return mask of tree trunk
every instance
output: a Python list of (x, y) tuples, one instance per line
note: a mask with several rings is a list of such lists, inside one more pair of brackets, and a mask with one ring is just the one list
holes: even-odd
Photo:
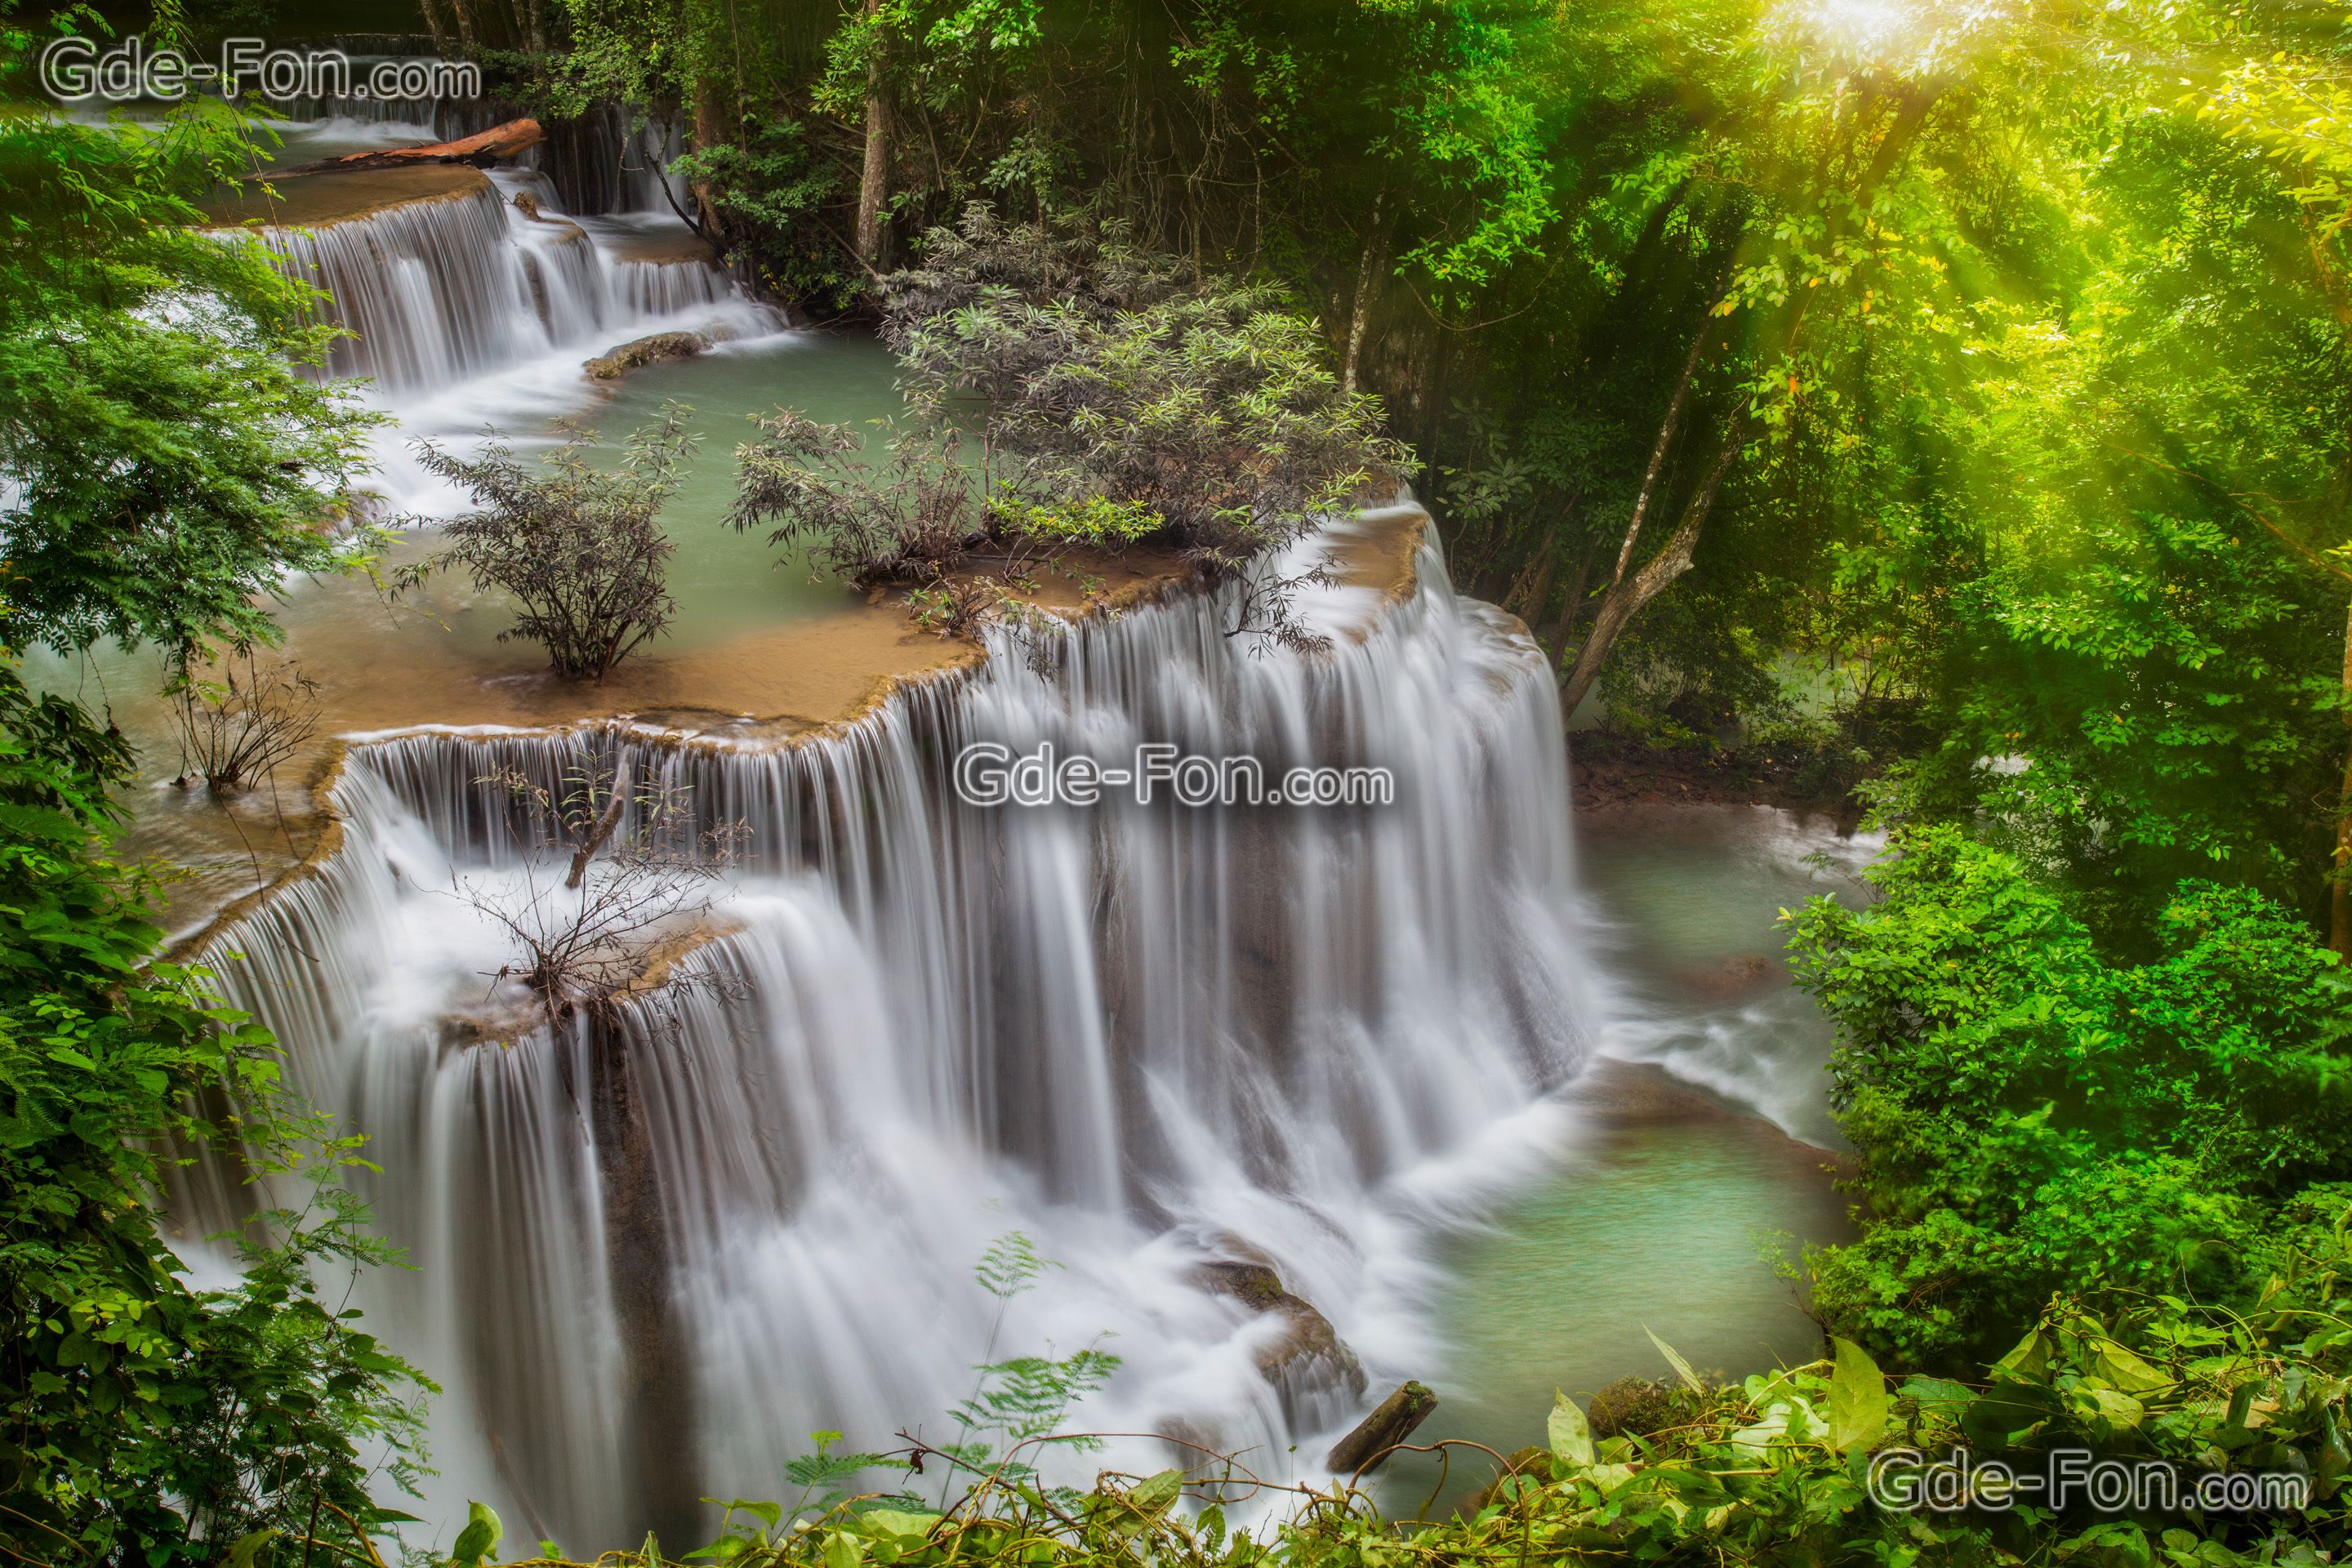
[(1597, 542), (1584, 552), (1568, 583), (1558, 612), (1533, 628), (1538, 642), (1557, 661), (1565, 646), (1565, 638), (1581, 607), (1599, 547)]
[[(2334, 858), (2335, 875), (2331, 886), (2331, 950), (2352, 962), (2352, 884), (2346, 879), (2352, 877), (2352, 748), (2348, 748), (2338, 805)], [(2352, 608), (2348, 606), (2342, 684), (2347, 699), (2352, 699)], [(2347, 730), (2352, 730), (2352, 710), (2344, 715)]]
[(423, 17), (437, 56), (446, 58), (451, 53), (449, 37), (436, 0), (420, 0)]
[[(1658, 553), (1630, 577), (1621, 576), (1611, 584), (1562, 689), (1563, 710), (1571, 714), (1592, 687), (1600, 667), (1632, 618), (1691, 566), (1693, 551), (1710, 509), (1742, 445), (1740, 422), (1734, 422), (1712, 467), (1686, 507), (1679, 525)], [(1626, 551), (1630, 551), (1640, 519), (1637, 506), (1636, 521), (1628, 530)], [(1623, 571), (1625, 553), (1621, 552), (1620, 573)]]
[[(719, 146), (727, 140), (727, 121), (719, 102), (718, 83), (705, 74), (695, 80), (691, 132), (695, 147), (701, 149)], [(716, 206), (709, 182), (697, 182), (689, 186), (696, 216), (690, 226), (724, 257), (732, 246), (730, 234)]]
[(1377, 295), (1377, 283), (1384, 249), (1383, 209), (1386, 196), (1384, 189), (1374, 198), (1360, 261), (1344, 355), (1341, 385), (1344, 394), (1353, 395), (1358, 388), (1361, 353), (1367, 331), (1370, 312)]
[[(1716, 306), (1712, 302), (1696, 334), (1659, 426), (1602, 605), (1563, 688), (1564, 710), (1572, 713), (1596, 678), (1598, 668), (1633, 614), (1688, 566), (1686, 547), (1684, 566), (1668, 571), (1647, 594), (1639, 594), (1639, 577), (1630, 585), (1627, 577), (1650, 512), (1657, 502), (1668, 462), (1711, 331)], [(1693, 500), (1697, 521), (1702, 522), (1720, 475)], [(1727, 443), (1717, 469), (1726, 466), (1737, 443)], [(1693, 529), (1694, 518), (1686, 513), (1684, 528)], [(1567, 613), (1572, 618), (1578, 606), (1571, 601)]]
[[(888, 153), (887, 111), (877, 30), (869, 43), (864, 154), (855, 238), (857, 257), (870, 272), (878, 273), (880, 267)], [(866, 14), (869, 26), (873, 26), (880, 0), (866, 0)]]

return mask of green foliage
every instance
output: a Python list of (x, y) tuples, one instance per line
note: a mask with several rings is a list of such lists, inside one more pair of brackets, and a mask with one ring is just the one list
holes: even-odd
[[(9, 825), (0, 854), (0, 1279), (9, 1353), (0, 1367), (0, 1542), (24, 1559), (212, 1563), (232, 1540), (251, 1558), (263, 1535), (352, 1542), (397, 1520), (373, 1499), (377, 1480), (403, 1485), (415, 1474), (417, 1415), (402, 1392), (431, 1385), (332, 1307), (351, 1269), (385, 1260), (358, 1206), (333, 1181), (356, 1141), (325, 1137), (279, 1088), (275, 1042), (215, 998), (203, 971), (158, 961), (150, 877), (90, 848), (111, 826), (104, 793), (125, 763), (120, 737), (94, 730), (72, 704), (29, 695), (11, 670), (0, 670), (0, 814)], [(154, 1195), (185, 1152), (206, 1146), (283, 1182), (310, 1186), (308, 1206), (257, 1214), (236, 1239), (244, 1273), (234, 1288), (196, 1289), (159, 1228)]]
[(1164, 520), (1140, 502), (1119, 502), (1097, 494), (1074, 502), (1041, 505), (1008, 496), (992, 499), (992, 513), (1003, 528), (1050, 545), (1075, 545), (1116, 551), (1148, 538), (1164, 526)]
[[(894, 285), (887, 332), (918, 397), (982, 396), (992, 449), (1013, 458), (1014, 488), (1063, 506), (1098, 499), (1161, 520), (1168, 536), (1205, 564), (1228, 573), (1403, 473), (1408, 455), (1381, 431), (1378, 403), (1340, 390), (1317, 328), (1270, 289), (1183, 277), (1173, 263), (1137, 265), (1116, 235), (1095, 237), (1084, 220), (1055, 230), (1004, 223), (976, 208), (960, 229), (933, 235), (923, 270)], [(1122, 274), (1115, 284), (1081, 284), (1087, 263), (1108, 249)], [(1007, 280), (1034, 275), (1027, 290)]]
[(746, 262), (762, 285), (780, 296), (838, 310), (845, 309), (866, 289), (866, 279), (822, 228), (825, 208), (840, 197), (845, 182), (803, 122), (785, 116), (746, 126), (740, 142), (720, 142), (686, 153), (669, 163), (668, 174), (699, 192), (733, 241), (734, 258)]
[[(198, 200), (260, 156), (256, 126), (231, 108), (200, 98), (150, 122), (69, 121), (43, 104), (14, 102), (0, 124), (0, 463), (8, 475), (0, 522), (0, 1548), (20, 1561), (234, 1564), (360, 1556), (403, 1518), (380, 1500), (417, 1475), (420, 1376), (340, 1310), (352, 1270), (391, 1260), (337, 1179), (358, 1145), (312, 1120), (280, 1085), (276, 1042), (219, 1000), (205, 972), (161, 958), (156, 874), (108, 855), (129, 748), (71, 702), (26, 691), (13, 655), (34, 641), (73, 651), (103, 637), (157, 642), (183, 675), (217, 642), (242, 647), (276, 637), (267, 604), (284, 574), (362, 562), (373, 535), (335, 527), (366, 422), (341, 389), (311, 377), (329, 341), (311, 289), (279, 274), (257, 241), (196, 227)], [(161, 1228), (159, 1197), (200, 1151), (303, 1201), (263, 1209), (218, 1243), (239, 1268), (233, 1285), (199, 1289)], [(10, 14), (0, 26), (0, 70), (16, 86), (40, 40)], [(79, 11), (52, 19), (67, 32), (90, 18)]]
[(570, 679), (601, 680), (633, 650), (666, 632), (676, 605), (666, 587), (667, 562), (677, 547), (659, 527), (658, 515), (683, 479), (683, 468), (698, 438), (685, 427), (689, 408), (672, 403), (658, 421), (631, 433), (616, 468), (601, 468), (590, 462), (591, 439), (579, 431), (535, 468), (517, 460), (510, 447), (495, 440), (477, 458), (463, 458), (420, 443), (420, 463), (469, 491), (480, 508), (446, 524), (445, 548), (432, 559), (404, 570), (398, 582), (412, 589), (439, 572), (463, 566), (478, 592), (505, 592), (520, 603), (522, 613), (499, 640), (522, 637), (543, 645), (557, 672)]
[[(45, 104), (14, 104), (0, 124), (0, 464), (11, 476), (0, 519), (9, 547), (0, 572), (0, 646), (80, 648), (101, 637), (155, 641), (180, 662), (216, 638), (241, 645), (275, 637), (261, 600), (286, 573), (346, 566), (370, 548), (371, 535), (324, 529), (360, 459), (356, 437), (369, 421), (341, 388), (303, 374), (322, 360), (331, 332), (316, 322), (314, 290), (278, 271), (257, 242), (195, 228), (197, 201), (260, 156), (252, 122), (217, 101), (196, 98), (155, 122), (69, 121)], [(0, 74), (12, 81), (29, 73), (37, 36), (12, 23), (0, 28)]]
[(1838, 1026), (1832, 1101), (1858, 1153), (1855, 1186), (1873, 1218), (1861, 1241), (1816, 1257), (1814, 1310), (1843, 1331), (1911, 1364), (1947, 1369), (1985, 1357), (2052, 1294), (2166, 1291), (2237, 1302), (2259, 1281), (2260, 1239), (2277, 1206), (2308, 1184), (2352, 1176), (2352, 1117), (2347, 1117), (2347, 979), (2333, 956), (2313, 946), (2294, 919), (2251, 890), (2185, 882), (2161, 912), (2140, 963), (2103, 954), (2066, 901), (2014, 857), (1937, 826), (1904, 834), (1899, 855), (1872, 870), (1880, 900), (1857, 912), (1818, 899), (1792, 918), (1791, 954), (1799, 983), (1818, 995)]
[(953, 567), (979, 540), (980, 527), (970, 476), (960, 461), (961, 437), (951, 428), (904, 431), (887, 425), (881, 431), (889, 457), (879, 468), (866, 460), (864, 437), (850, 425), (818, 423), (795, 411), (756, 417), (761, 436), (736, 447), (737, 492), (725, 521), (739, 531), (766, 526), (773, 547), (804, 549), (814, 567), (861, 585), (897, 581), (928, 584)]

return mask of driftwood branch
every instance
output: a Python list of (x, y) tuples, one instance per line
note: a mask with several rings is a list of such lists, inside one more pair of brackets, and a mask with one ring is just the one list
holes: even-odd
[(520, 118), (461, 139), (417, 147), (366, 151), (314, 162), (273, 174), (273, 179), (296, 175), (393, 168), (429, 163), (467, 163), (480, 168), (518, 155), (543, 141), (543, 131), (537, 119)]
[(1418, 1381), (1409, 1381), (1399, 1387), (1336, 1445), (1326, 1459), (1327, 1468), (1335, 1474), (1359, 1477), (1375, 1468), (1432, 1414), (1439, 1402), (1433, 1392)]

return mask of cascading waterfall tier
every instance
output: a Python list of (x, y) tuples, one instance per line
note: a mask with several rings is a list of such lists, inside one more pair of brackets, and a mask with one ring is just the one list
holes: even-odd
[[(1241, 1451), (1259, 1472), (1279, 1476), (1361, 1412), (1354, 1388), (1312, 1372), (1271, 1383), (1259, 1367), (1284, 1326), (1198, 1286), (1204, 1260), (1264, 1258), (1329, 1319), (1379, 1381), (1428, 1371), (1429, 1241), (1536, 1151), (1540, 1097), (1581, 1064), (1588, 1012), (1571, 927), (1565, 752), (1549, 663), (1515, 620), (1454, 595), (1426, 537), (1409, 593), (1331, 593), (1311, 609), (1340, 633), (1328, 658), (1250, 648), (1223, 631), (1231, 607), (1192, 594), (1077, 626), (1045, 657), (1001, 638), (976, 668), (898, 688), (861, 718), (798, 743), (752, 748), (605, 725), (564, 732), (420, 733), (354, 743), (332, 791), (342, 834), (331, 854), (212, 940), (233, 1001), (278, 1031), (304, 1090), (369, 1137), (376, 1220), (418, 1265), (362, 1286), (370, 1321), (444, 1383), (434, 1437), (450, 1510), (490, 1493), (513, 1523), (571, 1544), (697, 1529), (694, 1497), (778, 1495), (783, 1463), (822, 1428), (880, 1447), (902, 1426), (947, 1441), (982, 1361), (1100, 1345), (1124, 1364), (1073, 1418), (1088, 1429), (1137, 1434), (1083, 1461), (1159, 1468), (1170, 1433)], [(513, 776), (558, 789), (587, 748), (691, 803), (698, 822), (747, 824), (749, 863), (729, 876), (709, 937), (675, 962), (695, 982), (597, 1025), (575, 1021), (499, 1045), (454, 1025), (515, 952), (478, 907), (488, 889), (559, 890), (562, 870), (518, 829)], [(951, 786), (955, 758), (975, 742), (1121, 763), (1148, 742), (1206, 757), (1257, 757), (1270, 779), (1297, 765), (1385, 766), (1396, 782), (1385, 806), (1198, 808), (1120, 798), (1092, 808), (969, 805)], [(1046, 1287), (999, 1301), (971, 1271), (992, 1239), (1017, 1229), (1058, 1265)]]
[[(330, 296), (323, 316), (351, 331), (331, 347), (326, 374), (372, 378), (391, 397), (443, 392), (460, 383), (561, 350), (593, 351), (680, 314), (731, 305), (741, 321), (729, 322), (730, 331), (767, 330), (773, 314), (736, 300), (726, 274), (698, 256), (645, 261), (609, 252), (595, 232), (553, 212), (551, 185), (528, 171), (500, 175), (508, 185), (541, 194), (541, 218), (513, 208), (501, 184), (476, 174), (447, 194), (391, 203), (375, 210), (310, 227), (264, 227), (256, 232), (286, 268)], [(308, 179), (362, 183), (367, 175), (328, 174)]]

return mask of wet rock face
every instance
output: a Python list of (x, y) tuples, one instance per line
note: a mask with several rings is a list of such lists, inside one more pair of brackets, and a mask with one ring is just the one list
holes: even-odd
[(1285, 1289), (1274, 1267), (1261, 1262), (1218, 1259), (1197, 1265), (1191, 1278), (1203, 1290), (1236, 1300), (1255, 1314), (1276, 1314), (1283, 1321), (1282, 1331), (1257, 1350), (1255, 1360), (1260, 1373), (1279, 1392), (1287, 1409), (1340, 1394), (1350, 1400), (1361, 1398), (1368, 1383), (1362, 1365), (1320, 1311), (1310, 1303)]
[(1685, 984), (1699, 997), (1713, 1003), (1742, 1002), (1772, 988), (1777, 977), (1769, 959), (1761, 953), (1742, 953), (1686, 972), (1682, 978)]

